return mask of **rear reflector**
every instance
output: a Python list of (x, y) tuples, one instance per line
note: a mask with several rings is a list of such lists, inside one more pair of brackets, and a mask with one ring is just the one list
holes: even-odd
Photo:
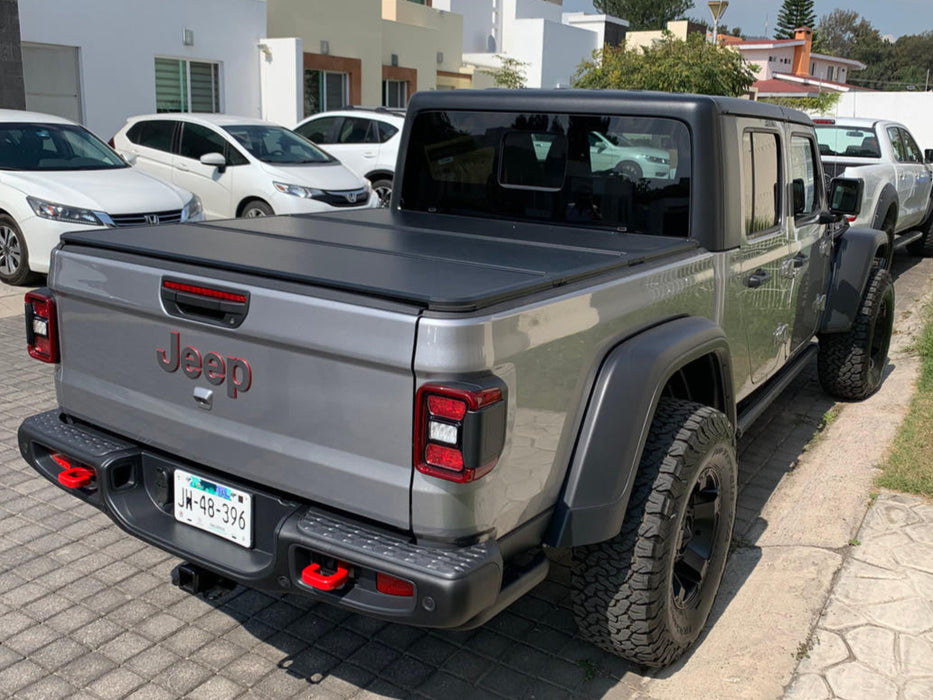
[(426, 384), (418, 390), (415, 407), (414, 466), (419, 472), (435, 477), (459, 483), (466, 483), (476, 480), (494, 468), (504, 445), (506, 413), (502, 387), (465, 388), (434, 384)]
[(53, 298), (46, 288), (25, 294), (25, 311), (27, 346), (28, 354), (35, 359), (48, 363), (56, 363), (58, 359), (58, 348), (57, 325), (55, 303)]
[(412, 583), (383, 573), (377, 573), (377, 590), (382, 593), (389, 595), (405, 597), (409, 597), (414, 595), (414, 587)]
[(239, 303), (246, 303), (247, 299), (246, 295), (233, 293), (225, 291), (168, 280), (163, 280), (163, 288), (178, 292), (216, 299), (224, 301)]

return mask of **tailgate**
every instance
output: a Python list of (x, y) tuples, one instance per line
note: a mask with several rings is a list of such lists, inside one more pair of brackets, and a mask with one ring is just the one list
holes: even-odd
[[(315, 295), (315, 288), (291, 283), (272, 284), (243, 275), (162, 263), (157, 268), (139, 257), (93, 255), (77, 246), (57, 251), (50, 281), (56, 296), (60, 325), (61, 372), (57, 379), (60, 406), (66, 413), (193, 462), (309, 500), (349, 511), (400, 528), (409, 529), (413, 387), (412, 355), (419, 309), (399, 304), (371, 303), (364, 297), (331, 292)], [(228, 328), (168, 315), (159, 296), (165, 277), (209, 288), (221, 288), (249, 295), (248, 313), (239, 327)], [(203, 372), (184, 371), (186, 347), (190, 366), (200, 362)], [(176, 342), (180, 356), (176, 371), (169, 371)], [(160, 366), (160, 350), (166, 352), (166, 367)], [(207, 381), (208, 359), (214, 382)]]

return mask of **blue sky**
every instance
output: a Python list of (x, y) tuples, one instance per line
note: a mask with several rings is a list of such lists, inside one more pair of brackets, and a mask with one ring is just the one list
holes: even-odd
[[(870, 21), (883, 35), (889, 34), (896, 37), (906, 34), (917, 34), (933, 29), (933, 0), (848, 0), (844, 2), (837, 0), (815, 0), (814, 7), (818, 19), (838, 7), (854, 10)], [(739, 26), (746, 35), (773, 35), (777, 15), (782, 4), (781, 0), (730, 0), (730, 4), (722, 18), (723, 23), (729, 26)], [(565, 11), (593, 11), (592, 0), (563, 0)], [(710, 19), (707, 3), (703, 0), (694, 0), (694, 7), (687, 15)], [(768, 22), (767, 34), (765, 30), (766, 18)]]

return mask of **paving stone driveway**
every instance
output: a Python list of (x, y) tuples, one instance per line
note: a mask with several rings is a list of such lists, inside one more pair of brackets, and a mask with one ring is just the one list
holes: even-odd
[[(554, 552), (551, 576), (530, 594), (479, 630), (463, 633), (432, 632), (371, 620), (291, 596), (275, 597), (240, 588), (213, 603), (190, 596), (169, 585), (169, 572), (179, 561), (119, 531), (106, 517), (36, 475), (18, 455), (15, 432), (23, 417), (54, 407), (51, 370), (25, 354), (21, 316), (21, 291), (0, 286), (0, 363), (5, 373), (0, 405), (0, 692), (27, 698), (92, 697), (172, 698), (190, 695), (199, 699), (245, 697), (427, 697), (448, 699), (466, 697), (644, 697), (647, 679), (631, 666), (578, 640), (569, 606), (568, 553)], [(737, 539), (748, 533), (779, 479), (793, 466), (832, 402), (821, 393), (812, 367), (770, 408), (738, 446), (741, 466)]]

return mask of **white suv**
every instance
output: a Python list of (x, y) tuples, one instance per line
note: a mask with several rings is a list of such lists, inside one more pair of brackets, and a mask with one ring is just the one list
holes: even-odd
[(404, 123), (404, 110), (388, 108), (352, 108), (316, 114), (300, 122), (293, 130), (311, 141), (320, 145), (354, 171), (370, 180), (383, 206), (388, 206), (391, 195), (402, 127)]
[(161, 113), (130, 118), (112, 140), (117, 151), (135, 162), (138, 167), (198, 194), (202, 201), (205, 217), (210, 219), (333, 211), (380, 206), (368, 181), (346, 168), (336, 159), (284, 127), (262, 120), (218, 114)]

